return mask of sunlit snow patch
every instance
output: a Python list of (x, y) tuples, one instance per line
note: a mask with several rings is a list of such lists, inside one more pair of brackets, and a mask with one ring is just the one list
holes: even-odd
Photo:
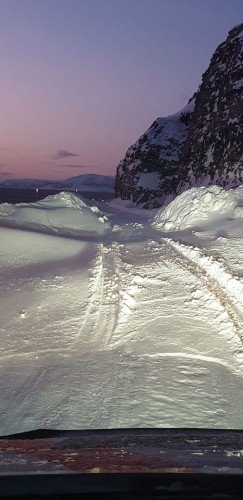
[(21, 228), (28, 230), (33, 230), (43, 232), (50, 234), (59, 234), (63, 236), (76, 236), (102, 234), (108, 230), (109, 226), (106, 216), (100, 212), (98, 208), (88, 206), (82, 199), (71, 193), (62, 192), (55, 195), (49, 196), (43, 200), (32, 203), (24, 203), (13, 205), (6, 203), (0, 205), (0, 226), (8, 227)]
[(217, 221), (233, 217), (235, 208), (239, 205), (242, 199), (242, 188), (226, 190), (215, 185), (208, 187), (193, 188), (183, 193), (177, 197), (165, 208), (160, 209), (155, 216), (152, 225), (157, 229), (165, 231), (175, 231), (198, 227), (206, 227), (213, 223), (217, 223)]

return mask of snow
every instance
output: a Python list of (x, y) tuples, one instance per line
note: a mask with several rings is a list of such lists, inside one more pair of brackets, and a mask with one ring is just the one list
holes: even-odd
[(233, 89), (241, 89), (243, 86), (243, 79), (239, 79), (241, 80), (238, 80), (234, 82), (233, 81), (232, 88)]
[(156, 215), (152, 225), (156, 228), (165, 231), (175, 231), (197, 227), (204, 227), (212, 224), (216, 224), (222, 219), (232, 217), (235, 209), (241, 198), (241, 191), (233, 190), (226, 191), (218, 186), (215, 185), (208, 187), (193, 188), (184, 192), (173, 200), (166, 208), (161, 208)]
[[(157, 119), (157, 122), (160, 130), (158, 134), (155, 134), (154, 129), (155, 128), (151, 128), (145, 133), (151, 145), (158, 145), (166, 150), (163, 153), (163, 158), (168, 159), (178, 159), (178, 143), (184, 142), (185, 137), (187, 134), (188, 128), (186, 124), (181, 120), (183, 113), (187, 111), (190, 112), (191, 107), (186, 106), (183, 110), (167, 117), (161, 117)], [(139, 139), (135, 145), (135, 149), (139, 143)]]
[(86, 205), (86, 203), (73, 194), (63, 192), (56, 195), (49, 196), (44, 200), (28, 204), (23, 203), (14, 205), (6, 203), (0, 205), (0, 224), (9, 227), (13, 227), (46, 232), (49, 233), (57, 233), (64, 236), (78, 236), (89, 234), (102, 234), (108, 229), (107, 219), (99, 210), (97, 215), (97, 207), (91, 207)]
[(212, 186), (208, 188), (194, 188), (182, 194), (163, 210), (146, 211), (119, 200), (90, 207), (79, 197), (65, 193), (49, 197), (39, 203), (12, 205), (0, 204), (0, 301), (1, 305), (0, 328), (1, 339), (0, 350), (0, 435), (39, 428), (74, 429), (144, 427), (170, 427), (243, 428), (243, 352), (242, 347), (243, 325), (243, 187), (228, 191)]
[[(151, 147), (160, 145), (161, 153), (161, 158), (170, 162), (177, 161), (181, 144), (184, 142), (188, 132), (188, 127), (184, 122), (183, 118), (184, 114), (191, 113), (193, 112), (195, 105), (195, 99), (191, 99), (187, 105), (180, 111), (172, 115), (157, 118), (150, 127), (127, 151), (125, 158), (121, 160), (118, 166), (118, 171), (121, 175), (125, 165), (127, 169), (131, 171), (137, 168), (141, 165), (141, 159), (136, 159), (135, 154), (138, 149), (142, 153), (149, 153)], [(144, 187), (148, 189), (157, 189), (160, 179), (157, 172), (153, 172), (149, 173), (140, 173), (138, 186)], [(148, 183), (151, 175), (151, 185)]]

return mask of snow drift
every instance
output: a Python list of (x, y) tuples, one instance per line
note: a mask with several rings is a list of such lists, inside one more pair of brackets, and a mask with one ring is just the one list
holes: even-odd
[(6, 203), (0, 205), (0, 227), (19, 228), (44, 232), (50, 234), (59, 234), (63, 236), (76, 236), (102, 234), (108, 230), (109, 226), (107, 218), (97, 207), (88, 206), (82, 199), (75, 195), (70, 193), (63, 192), (58, 194), (50, 196), (43, 200), (32, 203), (23, 203), (14, 205)]
[[(170, 232), (187, 229), (208, 227), (212, 224), (222, 220), (234, 217), (234, 212), (236, 208), (242, 204), (243, 196), (243, 186), (236, 189), (226, 190), (214, 185), (215, 186), (194, 188), (184, 192), (173, 200), (168, 206), (159, 210), (155, 216), (152, 225), (157, 229)], [(239, 217), (240, 212), (236, 213)]]

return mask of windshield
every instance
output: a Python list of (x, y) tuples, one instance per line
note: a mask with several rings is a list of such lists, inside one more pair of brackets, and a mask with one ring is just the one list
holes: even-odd
[[(220, 40), (210, 39), (210, 50), (204, 56), (209, 65), (199, 88), (200, 75), (193, 75), (192, 46), (182, 49), (176, 37), (197, 37), (184, 31), (191, 2), (165, 2), (123, 1), (36, 1), (0, 1), (0, 31), (5, 40), (4, 78), (1, 144), (0, 229), (0, 352), (1, 366), (0, 389), (0, 436), (39, 429), (66, 430), (132, 429), (242, 429), (243, 419), (242, 349), (243, 287), (243, 212), (241, 116), (238, 105), (242, 86), (242, 60), (238, 63), (242, 42), (243, 24), (226, 33), (236, 22), (234, 12), (229, 19), (228, 6), (220, 22), (222, 33)], [(161, 26), (163, 15), (177, 19), (172, 35)], [(191, 74), (171, 58), (177, 50), (179, 59), (186, 52)], [(203, 30), (214, 33), (214, 25), (208, 26), (208, 10), (202, 21)], [(196, 58), (202, 75), (206, 63), (197, 54)], [(217, 45), (225, 37), (226, 41), (217, 48), (211, 63), (210, 58)], [(228, 56), (231, 62), (226, 68), (222, 66)], [(162, 67), (155, 78), (159, 60)], [(6, 31), (12, 22), (15, 30)], [(7, 62), (14, 60), (8, 72)], [(227, 69), (232, 68), (234, 79)]]

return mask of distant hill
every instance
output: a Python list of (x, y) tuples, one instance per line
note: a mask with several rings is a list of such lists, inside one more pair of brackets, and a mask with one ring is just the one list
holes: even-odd
[(98, 191), (107, 192), (114, 192), (114, 187), (115, 177), (95, 174), (85, 174), (59, 181), (55, 180), (39, 179), (11, 179), (0, 182), (0, 187), (4, 188), (35, 188), (55, 190), (74, 191), (76, 190), (81, 191), (87, 191), (94, 192)]

